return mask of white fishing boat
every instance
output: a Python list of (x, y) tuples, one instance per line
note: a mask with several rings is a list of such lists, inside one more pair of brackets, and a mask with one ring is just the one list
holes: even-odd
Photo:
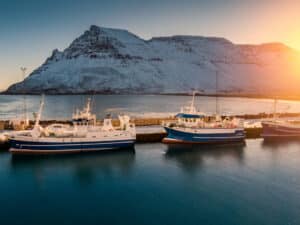
[(70, 153), (92, 151), (108, 150), (128, 148), (133, 148), (136, 140), (136, 133), (134, 124), (130, 123), (130, 118), (125, 115), (119, 116), (120, 126), (116, 128), (112, 125), (112, 118), (105, 118), (102, 125), (96, 125), (96, 116), (91, 113), (91, 105), (90, 98), (86, 107), (81, 111), (77, 111), (73, 116), (73, 125), (57, 124), (53, 124), (45, 128), (40, 126), (40, 122), (44, 101), (42, 99), (39, 111), (37, 115), (35, 124), (32, 130), (13, 135), (9, 138), (11, 147), (10, 152), (14, 154), (29, 154)]

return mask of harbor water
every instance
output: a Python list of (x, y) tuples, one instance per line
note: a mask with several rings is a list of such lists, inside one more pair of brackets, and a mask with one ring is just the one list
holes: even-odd
[(160, 143), (154, 144), (137, 144), (135, 150), (127, 151), (59, 156), (14, 157), (7, 152), (1, 152), (0, 157), (0, 205), (1, 224), (52, 224), (115, 224), (146, 225), (150, 224), (181, 225), (207, 224), (250, 225), (256, 224), (265, 225), (300, 225), (300, 142), (264, 143), (261, 139), (247, 140), (246, 146), (193, 147), (169, 146)]
[[(0, 220), (1, 224), (17, 225), (21, 224), (40, 225), (67, 224), (74, 225), (91, 224), (154, 225), (158, 224), (171, 225), (193, 225), (198, 224), (225, 225), (300, 225), (300, 141), (281, 141), (269, 143), (259, 139), (246, 139), (246, 144), (237, 146), (190, 146), (166, 145), (161, 143), (145, 144), (137, 144), (133, 150), (91, 153), (71, 155), (35, 156), (14, 156), (0, 148)], [(110, 113), (125, 112), (135, 116), (164, 116), (177, 112), (182, 105), (191, 99), (187, 96), (94, 96), (93, 110), (100, 116)], [(87, 96), (46, 96), (44, 119), (69, 119), (73, 111), (85, 104)], [(220, 98), (221, 112), (231, 114), (254, 114), (262, 112), (272, 112), (273, 101), (264, 99)], [(9, 119), (22, 114), (23, 96), (0, 96), (0, 119)], [(203, 112), (214, 112), (216, 99), (208, 97), (197, 97), (196, 104)], [(282, 101), (278, 106), (278, 112), (300, 112), (300, 103), (292, 101)], [(27, 96), (28, 112), (37, 112), (40, 96)]]

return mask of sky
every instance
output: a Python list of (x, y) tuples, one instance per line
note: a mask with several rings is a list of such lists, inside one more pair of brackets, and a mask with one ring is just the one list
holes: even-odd
[(20, 66), (27, 67), (27, 75), (43, 63), (50, 55), (53, 49), (63, 50), (77, 37), (79, 36), (93, 24), (99, 26), (126, 29), (145, 39), (149, 39), (154, 36), (185, 35), (195, 35), (224, 37), (235, 43), (242, 44), (257, 44), (269, 42), (281, 42), (293, 48), (300, 50), (300, 0), (147, 0), (27, 0), (0, 0), (0, 90), (4, 90), (10, 85), (21, 80), (22, 76)]

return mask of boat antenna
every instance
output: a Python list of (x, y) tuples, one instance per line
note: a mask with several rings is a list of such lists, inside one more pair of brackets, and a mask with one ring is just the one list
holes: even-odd
[(277, 107), (278, 99), (276, 98), (274, 98), (273, 113), (273, 121), (275, 121), (277, 117)]
[(27, 110), (27, 99), (25, 89), (25, 80), (26, 72), (27, 68), (25, 67), (21, 67), (22, 77), (23, 82), (22, 83), (23, 105), (23, 111), (24, 121), (24, 125), (25, 127), (28, 126)]
[(216, 94), (215, 103), (215, 107), (216, 115), (220, 114), (219, 113), (219, 106), (218, 91), (218, 87), (219, 83), (218, 85), (219, 79), (219, 75), (217, 70), (216, 73), (216, 77), (215, 82), (216, 80), (215, 87), (216, 92), (215, 96)]

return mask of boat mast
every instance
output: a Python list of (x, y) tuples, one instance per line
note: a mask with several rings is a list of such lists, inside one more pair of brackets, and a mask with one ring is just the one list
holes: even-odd
[[(89, 98), (88, 97), (87, 105), (85, 109), (85, 112), (88, 118), (88, 120), (93, 120), (93, 125), (96, 125), (96, 119), (94, 115), (92, 113), (92, 106), (93, 96)], [(90, 125), (90, 122), (88, 122), (88, 125)]]
[(276, 121), (277, 115), (277, 102), (278, 102), (277, 98), (274, 99), (273, 110), (273, 121)]
[(215, 82), (216, 80), (215, 87), (216, 92), (215, 105), (215, 110), (217, 116), (219, 113), (219, 106), (218, 91), (218, 81), (219, 83), (218, 78), (218, 71), (216, 71), (216, 78)]
[(34, 128), (38, 128), (41, 118), (43, 108), (44, 104), (44, 95), (42, 95), (42, 100), (41, 98), (40, 106), (39, 110), (37, 114)]
[(195, 113), (194, 110), (194, 104), (196, 92), (197, 91), (193, 91), (193, 95), (190, 109), (190, 113)]
[(91, 109), (91, 98), (88, 98), (87, 103), (86, 109), (86, 113), (90, 113)]
[(20, 68), (22, 72), (22, 77), (23, 81), (22, 85), (23, 103), (23, 110), (24, 122), (24, 126), (27, 127), (28, 125), (27, 110), (27, 99), (25, 91), (25, 85), (24, 80), (25, 82), (25, 76), (27, 68), (26, 67), (22, 67)]

